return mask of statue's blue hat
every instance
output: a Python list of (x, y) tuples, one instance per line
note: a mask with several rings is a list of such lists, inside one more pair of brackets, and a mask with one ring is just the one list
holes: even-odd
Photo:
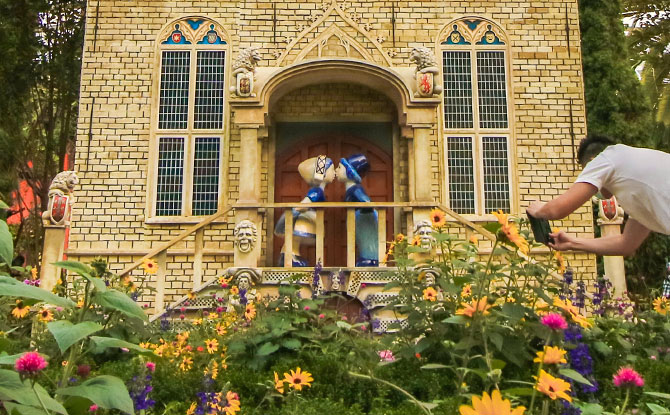
[(343, 158), (340, 161), (345, 167), (347, 173), (347, 177), (357, 183), (361, 183), (362, 177), (370, 170), (370, 166), (367, 159), (365, 155), (361, 154), (355, 154), (348, 157), (347, 159)]

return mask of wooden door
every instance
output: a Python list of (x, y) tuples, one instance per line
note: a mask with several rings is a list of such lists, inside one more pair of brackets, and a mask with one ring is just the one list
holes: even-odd
[[(298, 172), (298, 165), (306, 159), (324, 154), (331, 158), (336, 167), (341, 159), (357, 153), (365, 154), (370, 164), (370, 170), (363, 179), (362, 184), (373, 202), (393, 201), (393, 165), (391, 156), (372, 143), (362, 138), (339, 134), (315, 136), (300, 142), (277, 157), (275, 173), (275, 202), (300, 202), (305, 196), (309, 188)], [(331, 208), (326, 210), (325, 218), (324, 259), (323, 266), (342, 267), (346, 266), (346, 209)], [(328, 202), (340, 202), (344, 200), (345, 188), (343, 183), (336, 181), (326, 186), (325, 193)], [(274, 264), (280, 266), (278, 259), (283, 243), (283, 238), (274, 237)], [(309, 261), (310, 265), (314, 265), (315, 255), (315, 247), (303, 247), (302, 256)], [(387, 215), (387, 240), (391, 240), (393, 229), (393, 214), (389, 211)], [(281, 210), (275, 210), (275, 224), (281, 215)]]

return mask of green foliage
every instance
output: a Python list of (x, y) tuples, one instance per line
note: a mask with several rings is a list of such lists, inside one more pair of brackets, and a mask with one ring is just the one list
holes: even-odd
[(77, 386), (69, 387), (57, 390), (57, 394), (67, 396), (82, 397), (88, 399), (102, 408), (109, 409), (116, 409), (129, 414), (134, 413), (133, 403), (123, 382), (118, 378), (111, 376), (98, 376), (98, 377), (88, 380)]

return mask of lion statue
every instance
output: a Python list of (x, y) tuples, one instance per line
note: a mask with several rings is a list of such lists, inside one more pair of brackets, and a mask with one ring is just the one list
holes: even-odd
[(239, 73), (248, 72), (255, 72), (255, 68), (258, 62), (262, 60), (262, 57), (257, 47), (253, 46), (241, 50), (238, 56), (233, 63), (233, 76)]
[(79, 182), (76, 172), (72, 171), (64, 171), (57, 174), (52, 181), (49, 189), (48, 196), (50, 197), (56, 194), (69, 194), (73, 192), (74, 188)]
[(439, 73), (439, 69), (438, 64), (433, 53), (429, 48), (423, 47), (414, 47), (411, 52), (410, 57), (410, 61), (416, 63), (416, 72), (427, 73), (432, 73), (436, 74)]
[[(67, 220), (69, 206), (73, 205), (74, 199), (73, 195), (74, 187), (80, 182), (75, 171), (63, 171), (55, 176), (49, 188), (48, 194), (49, 200), (48, 209), (41, 215), (46, 224), (64, 224)], [(60, 208), (55, 209), (58, 213), (59, 217), (55, 217), (51, 214), (54, 212), (54, 202), (59, 198)]]

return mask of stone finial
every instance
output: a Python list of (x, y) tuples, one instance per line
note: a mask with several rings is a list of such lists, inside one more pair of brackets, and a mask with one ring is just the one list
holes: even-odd
[(419, 46), (413, 48), (410, 55), (410, 60), (416, 64), (416, 88), (415, 97), (432, 97), (441, 93), (443, 88), (439, 82), (436, 85), (435, 80), (440, 71), (434, 53), (428, 48)]
[(238, 56), (234, 61), (232, 65), (233, 73), (232, 73), (236, 81), (235, 85), (231, 86), (231, 92), (241, 97), (254, 97), (253, 88), (255, 70), (258, 62), (263, 60), (258, 48), (259, 47), (253, 46), (241, 50)]
[(76, 172), (72, 171), (63, 171), (55, 176), (49, 188), (48, 196), (49, 200), (47, 211), (42, 213), (42, 217), (43, 221), (46, 226), (63, 226), (68, 225), (70, 208), (74, 202), (74, 196), (73, 192), (74, 188), (79, 182)]

